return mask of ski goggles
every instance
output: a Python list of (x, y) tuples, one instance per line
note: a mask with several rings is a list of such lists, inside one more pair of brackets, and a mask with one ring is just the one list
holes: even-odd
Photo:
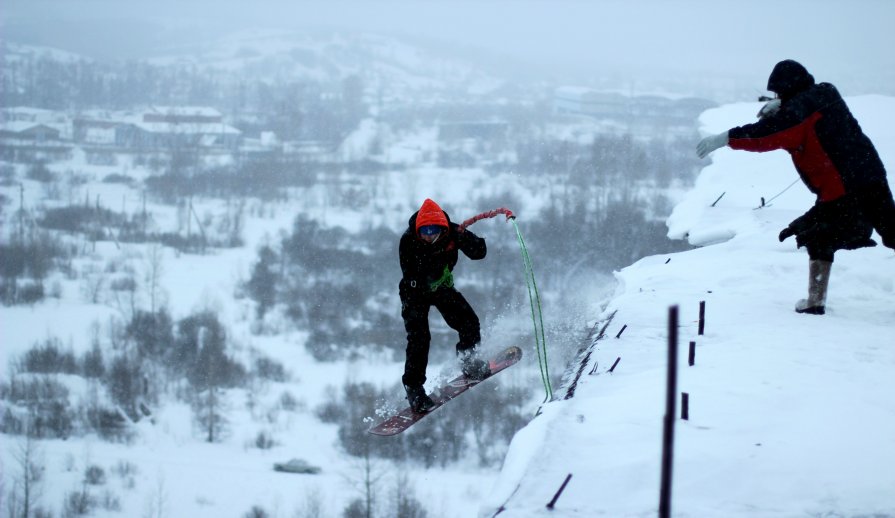
[(444, 229), (444, 227), (437, 225), (425, 225), (419, 228), (419, 234), (424, 237), (431, 237), (439, 235)]

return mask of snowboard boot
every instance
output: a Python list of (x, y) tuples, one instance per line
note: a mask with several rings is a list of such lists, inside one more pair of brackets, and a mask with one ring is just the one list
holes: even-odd
[(832, 262), (819, 260), (809, 260), (809, 279), (808, 298), (799, 300), (796, 305), (795, 311), (802, 314), (825, 315), (825, 303), (830, 275)]
[(460, 359), (462, 374), (469, 380), (480, 381), (488, 377), (491, 373), (490, 368), (487, 362), (479, 358), (474, 348), (470, 349), (457, 351)]
[(404, 387), (406, 392), (408, 401), (412, 411), (416, 413), (427, 413), (435, 407), (434, 401), (426, 394), (425, 389), (421, 386), (412, 387), (405, 385)]

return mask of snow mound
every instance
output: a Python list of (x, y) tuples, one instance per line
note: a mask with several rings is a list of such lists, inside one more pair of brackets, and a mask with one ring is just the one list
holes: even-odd
[[(703, 247), (688, 252), (645, 258), (617, 273), (619, 288), (594, 328), (606, 327), (603, 336), (585, 343), (568, 382), (513, 441), (501, 475), (480, 515), (505, 518), (544, 515), (547, 503), (556, 498), (552, 516), (652, 516), (658, 510), (669, 306), (680, 307), (678, 390), (689, 394), (689, 420), (677, 419), (672, 511), (677, 516), (895, 516), (895, 397), (895, 326), (895, 254), (882, 246), (837, 254), (830, 285), (827, 316), (796, 315), (792, 306), (807, 288), (807, 255), (792, 242), (778, 243), (776, 233), (813, 204), (813, 197), (800, 182), (786, 189), (797, 177), (785, 152), (758, 154), (723, 149), (715, 152), (695, 185), (668, 220), (669, 234)], [(890, 172), (895, 168), (895, 144), (889, 122), (895, 115), (895, 98), (868, 96), (846, 100), (877, 147)], [(700, 119), (704, 133), (716, 133), (754, 119), (759, 103), (728, 105), (705, 112)], [(706, 304), (705, 334), (698, 334), (699, 302)], [(688, 367), (688, 343), (694, 342), (695, 364)], [(558, 489), (569, 474), (573, 476), (558, 498)], [(574, 397), (564, 398), (574, 383)]]

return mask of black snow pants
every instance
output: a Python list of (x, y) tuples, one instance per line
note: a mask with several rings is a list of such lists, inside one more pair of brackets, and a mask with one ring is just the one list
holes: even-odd
[(863, 211), (866, 218), (869, 222), (879, 234), (882, 239), (884, 246), (895, 249), (895, 202), (891, 191), (887, 182), (884, 181), (860, 193), (863, 200)]
[(402, 280), (399, 286), (399, 290), (402, 306), (402, 316), (407, 334), (407, 342), (405, 368), (402, 380), (405, 386), (421, 386), (425, 383), (431, 337), (428, 320), (429, 310), (433, 305), (440, 312), (448, 326), (457, 331), (460, 339), (456, 345), (457, 352), (474, 348), (481, 340), (479, 319), (472, 308), (460, 292), (453, 288), (442, 287), (433, 292), (416, 287), (411, 287), (407, 282)]
[(816, 203), (809, 211), (792, 222), (788, 227), (795, 236), (799, 247), (806, 247), (810, 260), (834, 261), (834, 253), (839, 250), (851, 250), (876, 245), (870, 238), (874, 227), (864, 211), (864, 200), (853, 194), (832, 201)]

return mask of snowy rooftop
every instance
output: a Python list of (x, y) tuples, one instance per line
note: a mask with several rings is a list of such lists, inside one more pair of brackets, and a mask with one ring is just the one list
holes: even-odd
[[(562, 400), (568, 385), (514, 438), (500, 477), (479, 515), (500, 518), (539, 516), (654, 516), (658, 508), (667, 356), (667, 316), (669, 305), (680, 305), (678, 391), (689, 393), (689, 420), (677, 420), (672, 509), (674, 516), (895, 516), (895, 375), (895, 254), (883, 246), (836, 254), (825, 317), (798, 315), (791, 308), (807, 289), (807, 254), (791, 241), (779, 244), (776, 233), (813, 204), (813, 198), (800, 182), (786, 189), (797, 177), (785, 152), (755, 154), (724, 149), (715, 152), (687, 198), (677, 206), (668, 223), (670, 234), (704, 246), (689, 252), (645, 258), (618, 273), (619, 288), (597, 323), (607, 328), (603, 337), (588, 344), (571, 371), (582, 370), (572, 398)], [(894, 98), (868, 96), (846, 100), (887, 163), (891, 185), (895, 168), (895, 140), (890, 122), (895, 114)], [(725, 106), (706, 112), (700, 119), (705, 133), (714, 133), (754, 120), (758, 103)], [(698, 302), (706, 301), (705, 335), (697, 335)], [(571, 478), (551, 512), (545, 509), (569, 474)], [(688, 342), (695, 341), (695, 365), (687, 366)]]
[(214, 117), (222, 117), (221, 112), (215, 108), (202, 106), (152, 106), (147, 109), (146, 113), (160, 114), (174, 116), (191, 116)]
[(130, 123), (143, 130), (151, 133), (178, 134), (229, 134), (234, 135), (241, 134), (241, 131), (234, 127), (221, 123), (205, 123), (197, 122), (181, 123), (159, 122), (144, 122), (136, 120)]

